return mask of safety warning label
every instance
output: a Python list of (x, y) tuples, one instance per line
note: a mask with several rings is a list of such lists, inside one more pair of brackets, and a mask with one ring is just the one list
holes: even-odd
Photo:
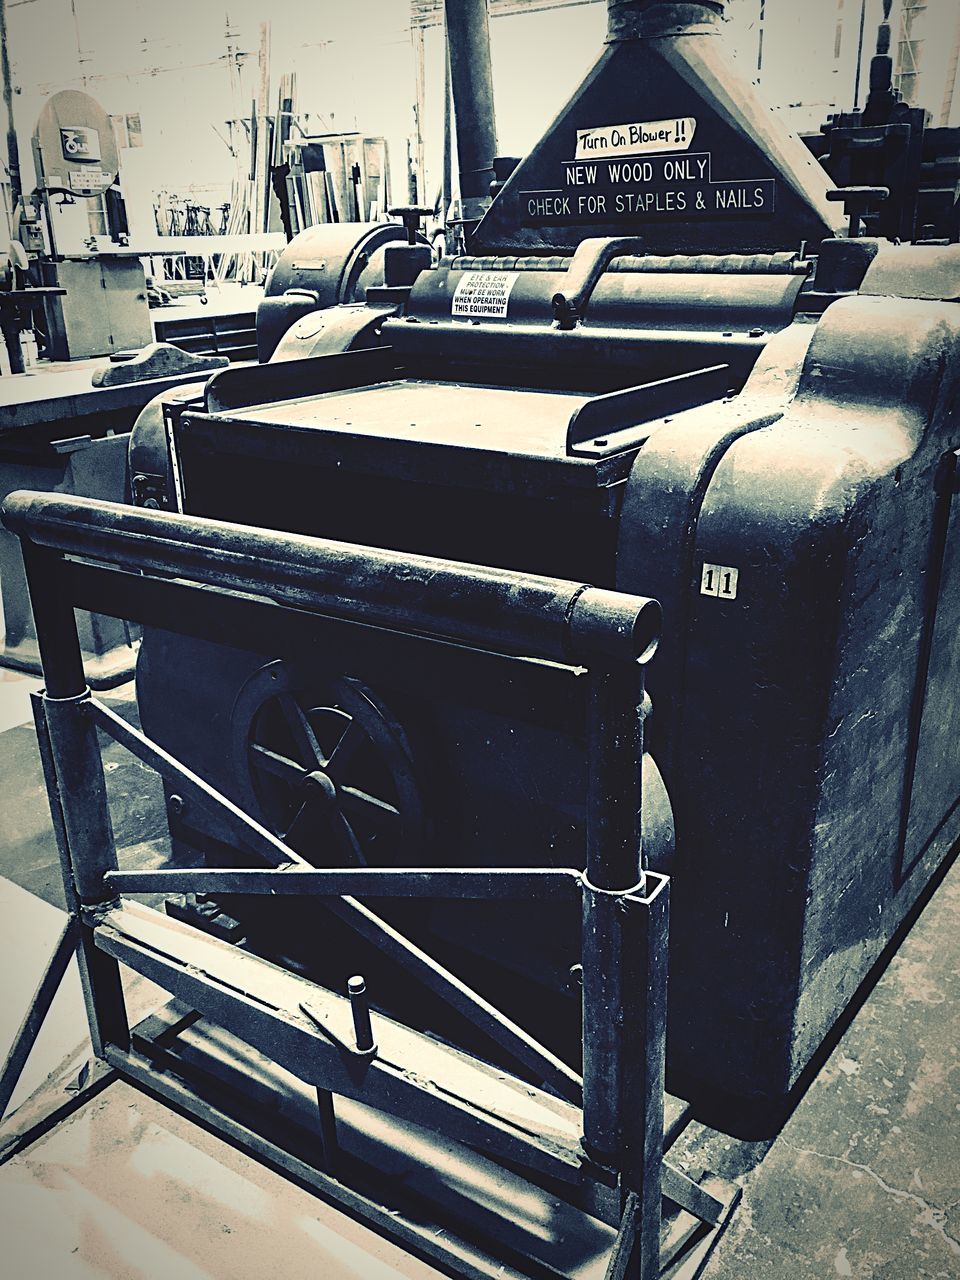
[(686, 151), (690, 148), (697, 125), (695, 116), (577, 130), (575, 160), (593, 159), (650, 153)]
[(454, 316), (503, 318), (507, 315), (510, 294), (519, 276), (518, 272), (500, 271), (466, 271), (457, 284), (453, 295), (451, 313)]
[(711, 152), (678, 152), (586, 161), (575, 158), (561, 164), (556, 188), (519, 191), (521, 223), (530, 226), (583, 222), (608, 222), (671, 218), (770, 216), (775, 212), (776, 180), (769, 177), (720, 179), (714, 178)]

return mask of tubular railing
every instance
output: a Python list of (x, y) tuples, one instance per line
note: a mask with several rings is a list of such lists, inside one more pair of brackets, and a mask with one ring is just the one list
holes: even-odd
[[(129, 1077), (162, 1092), (173, 1088), (132, 1053), (118, 962), (131, 965), (317, 1086), (328, 1170), (297, 1173), (336, 1196), (334, 1094), (343, 1093), (402, 1114), (512, 1162), (567, 1181), (573, 1201), (607, 1204), (606, 1216), (621, 1228), (607, 1274), (651, 1280), (659, 1274), (664, 1104), (664, 1048), (669, 884), (642, 864), (640, 827), (645, 665), (657, 646), (660, 616), (656, 601), (569, 582), (66, 497), (17, 492), (4, 504), (3, 523), (21, 538), (44, 671), (45, 693), (36, 699), (37, 725), (96, 1053)], [(231, 609), (232, 644), (263, 635), (266, 608), (272, 633), (350, 627), (445, 647), (453, 664), (479, 650), (504, 659), (586, 668), (588, 772), (585, 868), (317, 868), (93, 696), (86, 685), (72, 609), (92, 599), (98, 610), (150, 624), (175, 599), (175, 629), (217, 638), (217, 602)], [(512, 1120), (477, 1107), (469, 1095), (472, 1069), (462, 1053), (455, 1056), (464, 1087), (422, 1088), (405, 1058), (408, 1042), (430, 1059), (438, 1046), (378, 1016), (371, 1021), (362, 990), (350, 992), (353, 1035), (342, 999), (291, 974), (275, 1004), (249, 996), (272, 965), (141, 907), (123, 906), (120, 894), (191, 892), (313, 896), (454, 1007), (547, 1084), (550, 1095), (524, 1085)], [(358, 899), (378, 897), (578, 899), (582, 902), (583, 1078)], [(182, 796), (216, 813), (238, 846), (259, 856), (264, 868), (119, 870), (108, 808), (98, 731), (103, 731), (159, 772)], [(703, 1211), (704, 1193), (670, 1170), (670, 1197)], [(536, 1107), (561, 1108), (560, 1132), (546, 1142)], [(180, 1087), (177, 1102), (196, 1109), (201, 1105)], [(244, 976), (216, 979), (218, 968)], [(442, 1257), (442, 1240), (428, 1246)]]

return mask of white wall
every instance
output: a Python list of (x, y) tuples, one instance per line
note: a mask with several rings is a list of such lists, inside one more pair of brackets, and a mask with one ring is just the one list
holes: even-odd
[[(794, 130), (816, 130), (828, 112), (852, 108), (860, 28), (861, 0), (765, 0), (763, 66), (757, 76), (757, 58), (760, 0), (730, 0), (728, 34), (741, 55), (744, 69)], [(960, 84), (954, 95), (949, 120), (940, 122), (940, 113), (953, 65), (960, 15), (959, 0), (926, 0), (926, 7), (914, 22), (914, 34), (923, 41), (921, 52), (921, 81), (917, 103), (931, 111), (933, 124), (960, 124)], [(875, 50), (877, 30), (882, 16), (882, 0), (865, 0), (859, 103), (862, 107), (869, 89), (869, 64)], [(896, 63), (902, 0), (893, 0), (891, 53)]]

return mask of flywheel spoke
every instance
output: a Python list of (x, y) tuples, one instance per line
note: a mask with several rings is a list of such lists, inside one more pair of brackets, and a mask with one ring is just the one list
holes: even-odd
[(300, 806), (288, 828), (282, 833), (281, 837), (286, 844), (291, 844), (312, 827), (312, 816), (309, 811), (311, 807), (306, 799)]
[(344, 850), (346, 856), (349, 861), (361, 867), (367, 866), (366, 860), (354, 830), (341, 812), (332, 825), (336, 841)]
[(337, 780), (349, 766), (352, 759), (367, 740), (367, 736), (364, 730), (355, 720), (351, 720), (331, 752), (326, 764), (327, 772)]
[(269, 773), (290, 784), (298, 784), (306, 774), (306, 770), (302, 766), (279, 753), (275, 752), (259, 743), (251, 743), (252, 762), (258, 769)]
[(306, 715), (294, 696), (289, 693), (282, 693), (277, 695), (284, 720), (293, 738), (295, 747), (301, 762), (310, 771), (319, 768), (325, 768), (327, 761)]
[(400, 812), (397, 807), (362, 790), (345, 786), (340, 788), (343, 809), (348, 812), (387, 820), (392, 822), (400, 820)]

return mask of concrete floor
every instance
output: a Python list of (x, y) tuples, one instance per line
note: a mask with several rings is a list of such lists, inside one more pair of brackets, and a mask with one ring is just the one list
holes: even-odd
[(438, 1273), (301, 1189), (124, 1082), (116, 1082), (43, 1139), (0, 1169), (0, 1235), (5, 1243), (1, 1274), (43, 1280), (265, 1280), (281, 1276), (286, 1280), (429, 1280)]
[[(673, 1159), (690, 1168), (705, 1166), (743, 1183), (744, 1198), (705, 1273), (709, 1280), (957, 1280), (960, 1276), (960, 870), (955, 864), (776, 1142), (745, 1144), (693, 1125), (674, 1150)], [(0, 1229), (4, 1243), (3, 1275), (48, 1277), (141, 1277), (145, 1280), (235, 1280), (276, 1275), (371, 1280), (397, 1275), (419, 1280), (435, 1273), (131, 1087), (117, 1082), (47, 1136), (0, 1169)], [(63, 900), (31, 726), (23, 723), (29, 681), (0, 674), (0, 873), (55, 906)], [(113, 747), (107, 755), (108, 784), (116, 804), (119, 843), (138, 846), (135, 856), (149, 864), (164, 855), (164, 832), (157, 816), (158, 789), (143, 767)]]
[(696, 1126), (681, 1140), (682, 1158), (740, 1181), (745, 1195), (705, 1275), (712, 1280), (835, 1280), (956, 1280), (960, 1273), (960, 862), (955, 864), (779, 1137), (771, 1144), (740, 1144)]

